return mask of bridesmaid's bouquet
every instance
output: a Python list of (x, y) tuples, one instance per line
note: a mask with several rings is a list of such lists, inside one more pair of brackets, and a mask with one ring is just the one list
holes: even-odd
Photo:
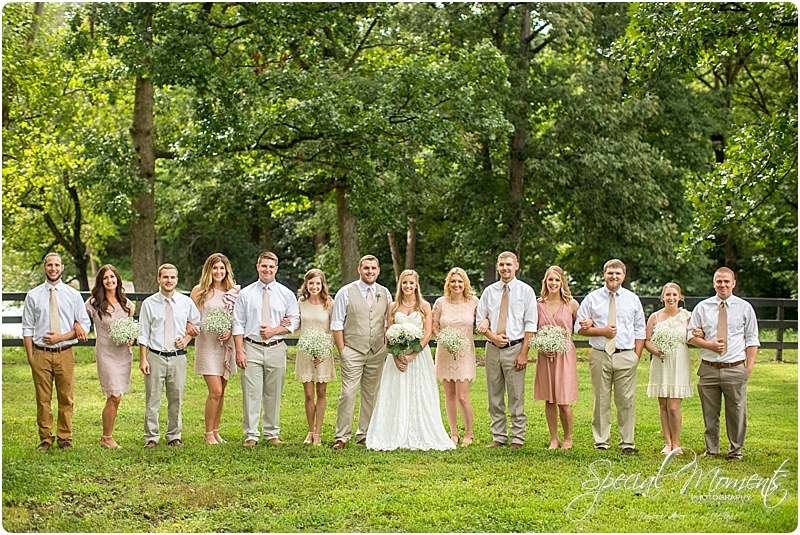
[(322, 360), (331, 357), (333, 343), (331, 335), (323, 329), (317, 328), (308, 328), (299, 339), (297, 345), (298, 349), (306, 354), (313, 360)]
[[(220, 336), (221, 336), (231, 330), (234, 320), (233, 315), (225, 310), (225, 308), (216, 308), (209, 311), (205, 316), (201, 324), (201, 330), (208, 332), (212, 332)], [(221, 347), (225, 343), (220, 340)]]
[(441, 329), (437, 337), (437, 344), (445, 349), (452, 354), (454, 361), (457, 357), (457, 354), (467, 345), (467, 338), (460, 332), (449, 326), (445, 327), (446, 328)]
[(569, 342), (566, 331), (561, 327), (554, 325), (545, 325), (538, 329), (530, 344), (540, 352), (548, 354), (551, 362), (553, 361), (552, 354), (566, 352), (569, 346)]
[(127, 317), (113, 321), (109, 327), (109, 335), (112, 341), (117, 345), (126, 345), (130, 342), (138, 338), (140, 334), (139, 322), (131, 318)]
[(666, 356), (673, 356), (681, 344), (685, 343), (685, 338), (673, 330), (668, 328), (664, 328), (655, 330), (650, 340), (651, 344), (663, 353), (662, 360)]
[(422, 352), (421, 340), (424, 335), (422, 329), (410, 323), (397, 323), (390, 326), (386, 333), (388, 342), (386, 351), (395, 356), (413, 352)]

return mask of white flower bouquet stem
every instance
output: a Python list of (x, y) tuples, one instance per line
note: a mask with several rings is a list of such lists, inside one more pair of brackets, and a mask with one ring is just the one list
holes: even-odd
[(447, 350), (452, 355), (454, 360), (458, 357), (457, 356), (466, 345), (468, 341), (464, 335), (450, 326), (441, 329), (437, 337), (437, 344)]
[(387, 351), (393, 355), (402, 355), (413, 352), (422, 352), (421, 340), (424, 335), (423, 331), (415, 325), (408, 323), (402, 324), (394, 324), (388, 329), (386, 334), (388, 342), (387, 347)]
[[(213, 333), (221, 336), (231, 330), (233, 323), (233, 316), (223, 308), (217, 308), (209, 311), (205, 316), (201, 324), (201, 329), (204, 331)], [(220, 340), (221, 347), (225, 343)]]
[(111, 323), (109, 327), (109, 335), (112, 341), (117, 345), (126, 345), (137, 339), (140, 334), (140, 330), (139, 323), (132, 318), (121, 318)]
[(657, 329), (656, 327), (650, 341), (654, 347), (662, 352), (662, 360), (666, 357), (675, 355), (679, 346), (685, 342), (685, 338), (676, 332), (668, 328)]
[(311, 328), (304, 331), (297, 344), (298, 350), (303, 352), (314, 361), (320, 360), (324, 360), (332, 356), (333, 341), (330, 333), (318, 328)]
[(543, 325), (536, 333), (532, 340), (531, 345), (540, 352), (548, 354), (550, 361), (553, 362), (553, 355), (566, 352), (569, 346), (569, 340), (566, 331), (561, 327), (554, 325)]

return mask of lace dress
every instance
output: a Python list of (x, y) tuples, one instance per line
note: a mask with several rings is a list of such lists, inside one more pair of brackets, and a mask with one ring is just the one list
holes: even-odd
[(691, 363), (689, 351), (686, 341), (688, 320), (691, 314), (682, 308), (679, 313), (672, 317), (657, 323), (654, 328), (654, 333), (662, 329), (672, 329), (685, 341), (677, 347), (676, 354), (666, 356), (663, 362), (659, 357), (653, 357), (650, 364), (650, 376), (647, 391), (647, 397), (687, 398), (693, 396), (693, 391), (691, 373)]
[[(438, 386), (430, 351), (427, 346), (409, 363), (405, 372), (400, 372), (395, 365), (392, 355), (387, 355), (376, 403), (367, 433), (366, 444), (367, 448), (373, 450), (393, 450), (398, 449), (421, 450), (446, 450), (455, 448), (442, 423)], [(395, 315), (395, 323), (413, 323), (422, 328), (422, 319), (419, 313), (415, 312), (408, 316), (398, 311)]]
[[(227, 380), (231, 375), (236, 373), (236, 368), (232, 337), (221, 345), (218, 334), (211, 332), (201, 331), (195, 340), (194, 375), (220, 376)], [(201, 324), (207, 313), (215, 308), (226, 308), (223, 298), (224, 292), (212, 289), (200, 310), (201, 318)]]
[[(311, 358), (306, 354), (298, 349), (295, 364), (295, 378), (301, 382), (326, 382), (336, 381), (336, 376), (333, 357), (326, 358), (319, 365), (315, 367)], [(300, 321), (299, 337), (302, 337), (307, 329), (316, 328), (330, 333), (330, 317), (333, 310), (326, 310), (323, 305), (314, 305), (304, 300), (299, 301)]]
[(441, 381), (445, 380), (456, 381), (473, 381), (476, 376), (476, 363), (473, 331), (478, 300), (475, 296), (469, 301), (456, 304), (450, 302), (444, 297), (440, 297), (435, 303), (432, 311), (434, 328), (440, 330), (448, 326), (464, 335), (469, 342), (455, 357), (442, 346), (437, 346), (435, 366), (437, 379)]
[[(110, 324), (115, 321), (129, 316), (119, 304), (109, 305), (107, 311), (112, 315), (105, 314), (101, 316), (91, 303), (91, 296), (85, 303), (86, 310), (94, 323), (96, 338), (95, 353), (98, 376), (102, 392), (105, 397), (122, 395), (130, 391), (132, 362), (132, 349), (126, 345), (117, 346), (111, 339), (109, 333)], [(127, 304), (129, 311), (134, 309), (133, 304), (129, 300)]]

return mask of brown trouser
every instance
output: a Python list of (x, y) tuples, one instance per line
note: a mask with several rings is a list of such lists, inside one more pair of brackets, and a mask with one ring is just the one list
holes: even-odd
[(747, 423), (746, 418), (746, 391), (748, 380), (746, 369), (744, 364), (728, 368), (715, 368), (701, 363), (697, 373), (699, 380), (697, 385), (705, 426), (705, 432), (704, 436), (706, 451), (712, 454), (720, 454), (720, 415), (723, 397), (727, 435), (730, 442), (727, 457), (732, 458), (742, 458), (741, 450), (745, 441)]
[(52, 433), (53, 421), (53, 415), (51, 405), (53, 382), (55, 382), (58, 404), (57, 437), (59, 445), (71, 440), (72, 432), (74, 369), (74, 355), (71, 347), (60, 352), (50, 352), (41, 350), (33, 347), (31, 366), (37, 405), (37, 422), (40, 440), (52, 444), (54, 438)]

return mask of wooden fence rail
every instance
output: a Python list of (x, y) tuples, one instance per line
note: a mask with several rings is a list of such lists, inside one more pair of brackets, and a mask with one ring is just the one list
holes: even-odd
[[(784, 334), (786, 329), (798, 329), (798, 320), (785, 320), (785, 309), (798, 309), (798, 301), (794, 299), (766, 298), (745, 298), (756, 310), (760, 328), (776, 328), (776, 341), (761, 341), (761, 349), (774, 349), (776, 353), (776, 360), (782, 360), (783, 349), (798, 349), (798, 343), (784, 341)], [(645, 296), (640, 297), (646, 316), (659, 308), (661, 304), (659, 296)], [(22, 292), (2, 293), (2, 301), (23, 302), (27, 293)], [(3, 338), (2, 347), (22, 347), (22, 339), (15, 339)], [(686, 297), (685, 301), (687, 310), (692, 310), (695, 305), (705, 298), (701, 297)], [(2, 318), (2, 324), (18, 324), (22, 322), (21, 316), (4, 316)], [(148, 297), (151, 293), (127, 293), (128, 298), (135, 302), (141, 301)], [(587, 340), (575, 340), (576, 347), (589, 348)], [(82, 346), (93, 346), (95, 342), (94, 338), (78, 344)], [(432, 304), (439, 296), (428, 295), (424, 298)], [(476, 347), (485, 347), (486, 340), (475, 340)], [(287, 338), (286, 343), (291, 346), (296, 344), (297, 338)], [(776, 309), (775, 315), (767, 314), (765, 318), (765, 309)], [(89, 292), (80, 292), (84, 300), (90, 296)], [(584, 296), (574, 296), (578, 301), (582, 301)], [(435, 340), (431, 340), (430, 345), (435, 346)]]

